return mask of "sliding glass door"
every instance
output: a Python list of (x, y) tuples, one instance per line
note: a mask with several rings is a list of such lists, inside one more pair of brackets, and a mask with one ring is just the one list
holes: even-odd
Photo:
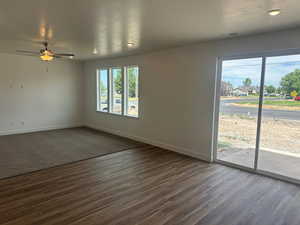
[(300, 180), (300, 97), (297, 96), (300, 95), (300, 55), (290, 55), (286, 56), (266, 57), (266, 67), (264, 93), (264, 97), (262, 109), (262, 116), (260, 142), (260, 150), (258, 160), (258, 169), (269, 172), (293, 178)]
[(255, 171), (279, 177), (285, 179), (300, 180), (300, 70), (300, 55), (292, 54), (294, 55), (281, 54), (279, 55), (263, 55), (255, 58), (223, 59), (220, 66), (221, 69), (219, 77), (220, 81), (219, 90), (219, 98), (218, 127), (216, 135), (217, 139), (216, 152), (216, 160), (234, 165), (251, 169)]
[[(221, 160), (247, 167), (254, 168), (257, 130), (258, 105), (251, 105), (255, 102), (258, 102), (259, 98), (261, 76), (262, 58), (254, 58), (230, 60), (224, 60), (222, 63), (222, 70), (221, 91), (219, 117), (218, 150), (217, 158)], [(250, 105), (250, 107), (245, 107), (246, 105)]]

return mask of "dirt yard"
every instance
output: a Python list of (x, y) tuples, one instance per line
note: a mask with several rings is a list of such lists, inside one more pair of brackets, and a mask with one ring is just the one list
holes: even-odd
[[(226, 151), (226, 149), (238, 148), (240, 149), (255, 148), (256, 138), (256, 131), (257, 127), (256, 124), (257, 120), (254, 118), (243, 116), (237, 116), (221, 115), (219, 123), (219, 151)], [(262, 119), (261, 139), (260, 146), (261, 148), (278, 150), (283, 151), (290, 153), (296, 153), (300, 155), (300, 121), (286, 120)]]

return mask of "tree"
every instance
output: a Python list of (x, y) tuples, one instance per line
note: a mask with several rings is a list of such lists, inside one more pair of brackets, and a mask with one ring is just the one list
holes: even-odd
[(107, 92), (107, 88), (105, 84), (104, 84), (102, 80), (100, 82), (100, 89), (102, 93), (106, 93)]
[(116, 76), (113, 77), (114, 82), (114, 86), (115, 90), (118, 94), (121, 94), (122, 92), (122, 74), (121, 70), (117, 70), (117, 72)]
[(129, 68), (128, 71), (128, 81), (129, 93), (129, 97), (137, 97), (137, 88), (138, 82), (137, 77), (138, 79), (137, 74), (137, 68)]
[(246, 87), (250, 87), (252, 83), (252, 80), (250, 78), (246, 78), (243, 82), (243, 86)]
[(277, 95), (278, 94), (282, 94), (283, 90), (282, 91), (282, 87), (278, 87), (276, 90)]
[(266, 86), (265, 89), (268, 94), (275, 93), (276, 92), (276, 88), (272, 85), (268, 85), (270, 86)]
[[(129, 97), (137, 97), (137, 87), (138, 83), (137, 78), (137, 74), (138, 72), (136, 68), (129, 68), (127, 72), (128, 72), (128, 85), (129, 89), (128, 91), (129, 93)], [(114, 83), (115, 91), (119, 94), (121, 94), (123, 89), (122, 86), (122, 75), (121, 71), (117, 71), (115, 76), (114, 77)]]
[(221, 96), (227, 96), (232, 95), (233, 89), (233, 85), (229, 82), (221, 81)]
[(283, 92), (288, 95), (292, 93), (291, 92), (295, 91), (298, 93), (300, 93), (300, 69), (296, 69), (295, 71), (288, 74), (283, 77), (282, 78), (280, 84)]

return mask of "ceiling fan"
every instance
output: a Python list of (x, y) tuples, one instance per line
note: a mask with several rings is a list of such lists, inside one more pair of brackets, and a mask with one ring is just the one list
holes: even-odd
[(25, 55), (29, 55), (38, 56), (44, 61), (51, 61), (55, 58), (63, 58), (67, 57), (68, 58), (74, 58), (75, 55), (74, 54), (62, 53), (57, 54), (52, 51), (48, 49), (48, 42), (44, 42), (42, 43), (44, 47), (44, 48), (41, 49), (40, 52), (29, 51), (23, 50), (17, 50), (17, 52)]

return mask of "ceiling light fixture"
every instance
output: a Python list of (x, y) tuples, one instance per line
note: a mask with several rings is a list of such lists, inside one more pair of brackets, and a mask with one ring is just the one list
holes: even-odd
[(268, 10), (268, 14), (271, 16), (276, 16), (280, 14), (280, 9), (274, 9), (269, 11)]
[(46, 50), (41, 53), (40, 58), (44, 61), (52, 61), (54, 58), (54, 56), (52, 52), (48, 50)]
[(128, 42), (127, 45), (129, 47), (133, 47), (134, 45), (134, 43)]
[(20, 50), (16, 50), (16, 52), (27, 55), (39, 56), (41, 60), (46, 61), (51, 61), (54, 59), (59, 58), (63, 58), (67, 57), (69, 58), (74, 57), (74, 54), (68, 53), (56, 53), (48, 49), (48, 42), (44, 42), (43, 44), (44, 48), (42, 48), (39, 52), (35, 51)]
[(94, 47), (93, 54), (98, 54), (98, 50), (95, 48)]

